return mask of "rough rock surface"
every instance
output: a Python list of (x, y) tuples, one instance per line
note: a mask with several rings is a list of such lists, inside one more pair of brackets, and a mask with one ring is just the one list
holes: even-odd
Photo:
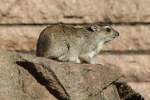
[[(119, 100), (119, 96), (116, 90), (114, 85), (110, 85), (114, 82), (118, 80), (121, 74), (119, 76), (119, 70), (113, 66), (111, 65), (107, 66), (95, 65), (86, 65), (62, 63), (51, 61), (48, 60), (48, 63), (46, 60), (42, 59), (40, 59), (40, 63), (36, 61), (36, 62), (33, 63), (33, 61), (31, 62), (28, 60), (16, 62), (21, 66), (31, 71), (29, 72), (32, 74), (34, 73), (34, 77), (35, 75), (37, 80), (40, 76), (42, 76), (41, 78), (43, 77), (45, 81), (44, 85), (46, 85), (47, 89), (55, 95), (60, 100), (96, 100), (100, 98), (101, 98), (101, 93), (107, 97), (110, 96), (110, 99), (108, 100)], [(34, 69), (36, 69), (38, 73), (35, 74)], [(112, 75), (107, 75), (106, 73), (110, 73)], [(52, 77), (52, 76), (55, 78), (54, 80)], [(105, 91), (103, 90), (107, 90), (107, 92)], [(38, 78), (37, 77), (38, 76), (39, 76)], [(115, 90), (115, 94), (114, 92)]]
[(136, 91), (140, 93), (141, 95), (145, 97), (145, 100), (150, 100), (150, 94), (149, 96), (150, 90), (149, 92), (150, 88), (150, 83), (148, 82), (129, 82), (128, 84)]
[(0, 48), (4, 50), (5, 50), (15, 51), (13, 50), (30, 52), (34, 50), (35, 50), (36, 43), (40, 33), (44, 27), (43, 25), (43, 27), (39, 26), (32, 26), (34, 27), (30, 26), (7, 26), (9, 27), (5, 26), (1, 26), (3, 27), (0, 27)]
[[(99, 95), (99, 91), (100, 92), (114, 81), (121, 77), (121, 74), (117, 74), (118, 70), (117, 71), (115, 67), (110, 68), (110, 70), (108, 66), (107, 68), (101, 66), (91, 65), (82, 65), (82, 66), (78, 64), (77, 65), (59, 63), (51, 60), (39, 58), (37, 58), (34, 56), (16, 53), (14, 52), (8, 52), (0, 51), (0, 75), (1, 79), (0, 84), (0, 99), (7, 100), (11, 99), (16, 100), (56, 100), (49, 92), (51, 92), (51, 90), (47, 91), (46, 87), (50, 88), (49, 87), (53, 90), (59, 89), (59, 91), (62, 91), (62, 94), (66, 94), (63, 92), (65, 88), (71, 97), (68, 97), (72, 100), (87, 100), (93, 98), (94, 100), (94, 96)], [(112, 75), (109, 75), (106, 79), (106, 71), (107, 71), (111, 71), (108, 73), (112, 73)], [(37, 66), (38, 72), (36, 72), (40, 74), (38, 77), (35, 71), (36, 66)], [(43, 74), (45, 78), (40, 79), (40, 75), (41, 75)], [(45, 70), (41, 68), (46, 68), (46, 69), (52, 68), (52, 72), (51, 70)], [(47, 80), (51, 80), (49, 85), (45, 79), (46, 78)], [(31, 65), (27, 62), (31, 62), (32, 67)], [(53, 76), (57, 79), (53, 79), (52, 77)], [(44, 64), (45, 67), (40, 66)], [(54, 94), (58, 95), (57, 92)], [(21, 62), (25, 62), (26, 63), (21, 63)], [(50, 71), (49, 73), (46, 71)], [(35, 64), (35, 66), (32, 65)], [(60, 85), (63, 84), (63, 86)], [(91, 94), (86, 94), (89, 93)]]
[(119, 65), (122, 70), (122, 73), (126, 76), (128, 81), (140, 82), (144, 81), (143, 82), (145, 81), (150, 82), (150, 68), (149, 63), (150, 65), (149, 58), (150, 60), (150, 55), (122, 55), (124, 54), (118, 55), (113, 55), (108, 53), (105, 55), (99, 55), (99, 56), (95, 58), (98, 63), (109, 63), (117, 65)]
[(56, 98), (55, 98), (48, 92), (44, 86), (40, 85), (28, 71), (14, 63), (17, 59), (19, 59), (17, 55), (14, 55), (14, 53), (2, 52), (1, 50), (0, 55), (0, 100), (56, 100)]
[[(118, 98), (121, 98), (117, 90), (118, 90), (115, 85), (116, 83), (122, 76), (118, 67), (117, 66), (109, 65), (110, 64), (103, 66), (104, 65), (76, 64), (64, 63), (51, 60), (43, 58), (39, 58), (32, 55), (22, 54), (21, 53), (9, 52), (0, 51), (0, 70), (1, 68), (0, 74), (1, 78), (0, 87), (0, 99), (7, 100), (11, 99), (16, 100), (56, 100), (56, 98), (60, 100), (103, 100), (107, 98), (107, 99), (112, 100), (121, 100)], [(141, 99), (140, 95), (138, 96), (136, 92), (132, 91), (139, 99), (137, 100), (143, 100), (145, 99)], [(127, 95), (123, 95), (128, 98), (128, 94)], [(52, 96), (53, 93), (55, 97)], [(127, 99), (122, 99), (125, 100)]]
[(0, 23), (50, 23), (60, 22), (75, 23), (92, 22), (99, 21), (103, 21), (124, 22), (140, 22), (138, 21), (145, 22), (150, 21), (149, 10), (150, 1), (148, 0), (121, 0), (93, 0), (68, 0), (70, 1), (62, 0), (31, 0), (33, 1), (25, 0), (1, 0), (0, 3), (0, 14), (0, 19), (1, 17)]
[[(101, 65), (89, 65), (83, 64), (82, 66), (79, 64), (58, 63), (58, 62), (46, 59), (41, 58), (37, 58), (34, 56), (16, 53), (10, 52), (2, 52), (1, 50), (0, 55), (0, 59), (1, 71), (0, 75), (2, 78), (0, 84), (0, 95), (1, 93), (0, 99), (10, 99), (10, 98), (15, 100), (19, 99), (20, 100), (35, 100), (33, 99), (40, 100), (55, 100), (52, 95), (48, 94), (53, 93), (57, 98), (58, 96), (60, 100), (60, 97), (56, 91), (59, 89), (59, 91), (62, 94), (63, 98), (67, 96), (68, 95), (71, 100), (95, 100), (95, 98), (99, 98), (102, 91), (108, 87), (115, 81), (119, 79), (122, 75), (120, 74), (118, 69), (114, 66), (113, 65), (105, 66), (105, 67)], [(107, 75), (106, 73), (110, 73), (112, 75)], [(54, 80), (51, 76), (55, 76)], [(36, 68), (37, 72), (34, 72)], [(63, 100), (68, 100), (67, 98)], [(49, 72), (46, 71), (51, 71)], [(39, 77), (44, 77), (42, 78)], [(47, 92), (49, 91), (50, 93)]]

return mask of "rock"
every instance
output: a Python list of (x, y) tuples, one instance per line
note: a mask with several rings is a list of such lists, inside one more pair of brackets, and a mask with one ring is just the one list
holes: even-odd
[(145, 55), (139, 54), (141, 55), (135, 54), (131, 55), (121, 54), (116, 54), (118, 55), (108, 53), (104, 55), (97, 55), (99, 56), (93, 59), (96, 59), (98, 63), (110, 63), (116, 65), (118, 65), (120, 68), (122, 72), (122, 74), (124, 74), (129, 82), (146, 82), (144, 81), (150, 82), (150, 68), (149, 63), (150, 65), (149, 58), (150, 60), (150, 55), (143, 54)]
[(95, 22), (99, 21), (102, 22), (106, 21), (119, 22), (148, 22), (150, 21), (149, 12), (150, 1), (144, 0), (134, 0), (130, 1), (124, 0), (108, 0), (110, 1), (102, 0), (74, 0), (69, 1), (61, 0), (34, 0), (30, 1), (26, 0), (1, 0), (0, 3), (0, 14), (0, 19), (1, 17), (0, 23), (55, 23), (59, 22), (76, 23), (80, 23)]
[[(102, 96), (101, 100), (117, 100), (115, 99), (120, 100), (120, 95), (119, 97), (118, 91), (115, 85), (113, 84), (110, 86), (101, 93), (101, 98)], [(114, 94), (114, 90), (115, 92), (117, 94)], [(112, 94), (113, 92), (113, 96)]]
[[(59, 100), (96, 100), (98, 99), (103, 100), (102, 97), (111, 100), (120, 100), (117, 90), (114, 83), (122, 77), (122, 75), (119, 70), (117, 66), (109, 65), (110, 64), (103, 66), (104, 65), (79, 64), (75, 64), (59, 62), (44, 58), (36, 57), (32, 55), (22, 54), (21, 53), (9, 52), (0, 51), (0, 70), (1, 68), (0, 74), (1, 78), (0, 87), (0, 99), (12, 99), (17, 100), (15, 99), (24, 100), (56, 100), (56, 98)], [(55, 97), (51, 96), (54, 95)]]
[(0, 27), (0, 48), (4, 50), (14, 51), (31, 52), (34, 50), (35, 50), (36, 42), (38, 37), (40, 33), (44, 27), (38, 26), (32, 26), (34, 27), (26, 26), (18, 26), (20, 27), (16, 26), (7, 27), (3, 26), (5, 27)]
[(121, 100), (145, 100), (143, 96), (142, 97), (139, 93), (135, 92), (131, 87), (130, 88), (126, 82), (119, 82), (119, 81), (115, 83), (119, 94), (121, 98)]
[[(49, 91), (59, 99), (62, 100), (96, 100), (101, 97), (101, 93), (104, 93), (107, 96), (105, 97), (112, 95), (116, 100), (120, 100), (119, 99), (116, 93), (112, 92), (108, 93), (103, 92), (103, 90), (107, 89), (107, 87), (113, 87), (111, 86), (113, 83), (113, 82), (117, 80), (122, 76), (119, 72), (119, 69), (116, 67), (112, 65), (108, 65), (102, 66), (102, 65), (78, 64), (72, 64), (59, 62), (59, 63), (55, 61), (55, 62), (51, 60), (40, 58), (34, 58), (26, 56), (22, 56), (23, 58), (28, 60), (21, 61), (17, 61), (17, 65), (18, 63), (21, 67), (22, 66), (28, 70), (30, 70), (31, 74), (35, 73), (34, 74), (34, 76), (39, 76), (38, 77), (42, 76), (40, 79), (44, 80), (47, 83), (43, 83)], [(51, 76), (55, 77), (56, 80), (54, 80)], [(105, 73), (109, 73), (111, 75), (109, 75)], [(108, 88), (108, 90), (109, 91), (110, 89)], [(113, 100), (113, 97), (112, 99), (109, 100)]]
[(143, 96), (144, 96), (145, 100), (150, 100), (150, 94), (149, 96), (150, 90), (150, 83), (148, 82), (130, 82), (127, 84), (133, 88), (131, 89), (133, 89), (139, 93)]
[(14, 63), (18, 58), (19, 57), (16, 53), (4, 52), (0, 51), (0, 80), (1, 78), (0, 85), (0, 100), (56, 100), (56, 98), (47, 91), (45, 87), (39, 84), (35, 79), (28, 71)]

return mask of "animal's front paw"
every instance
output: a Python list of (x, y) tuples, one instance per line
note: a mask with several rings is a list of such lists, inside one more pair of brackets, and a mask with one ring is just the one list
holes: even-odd
[(71, 57), (69, 60), (69, 62), (77, 63), (81, 63), (80, 59)]
[(104, 63), (100, 62), (96, 60), (92, 60), (91, 59), (90, 64), (98, 64), (104, 66)]

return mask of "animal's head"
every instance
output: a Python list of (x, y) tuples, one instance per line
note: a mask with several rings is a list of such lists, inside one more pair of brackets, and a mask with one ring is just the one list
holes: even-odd
[(97, 34), (97, 37), (100, 37), (98, 38), (104, 40), (105, 43), (112, 40), (117, 37), (119, 36), (119, 32), (118, 32), (109, 25), (99, 25), (95, 24), (97, 25), (92, 25), (88, 27), (88, 29), (89, 31), (95, 33), (93, 34)]

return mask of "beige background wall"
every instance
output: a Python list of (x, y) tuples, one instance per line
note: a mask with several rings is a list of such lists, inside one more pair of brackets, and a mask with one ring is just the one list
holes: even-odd
[(98, 22), (102, 22), (103, 23), (108, 22), (112, 22), (114, 28), (120, 32), (120, 38), (116, 39), (109, 44), (105, 46), (105, 47), (101, 54), (97, 57), (100, 62), (105, 63), (109, 63), (114, 64), (121, 67), (123, 72), (128, 78), (130, 85), (142, 94), (149, 100), (150, 100), (150, 94), (149, 96), (150, 90), (150, 0), (0, 0), (0, 49), (27, 52), (34, 52), (37, 39), (39, 35), (43, 28), (44, 28), (48, 25), (60, 22), (68, 23), (73, 24), (78, 24)]

